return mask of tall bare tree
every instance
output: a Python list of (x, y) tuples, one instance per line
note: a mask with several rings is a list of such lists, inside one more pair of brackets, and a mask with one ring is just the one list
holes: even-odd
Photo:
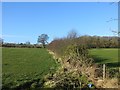
[(71, 39), (76, 38), (78, 37), (78, 33), (73, 29), (68, 33), (67, 38)]

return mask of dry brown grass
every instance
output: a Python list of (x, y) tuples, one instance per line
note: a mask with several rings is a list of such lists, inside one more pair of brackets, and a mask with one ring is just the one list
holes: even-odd
[(118, 79), (116, 78), (111, 78), (113, 79), (108, 79), (102, 80), (98, 79), (100, 80), (97, 80), (96, 85), (98, 88), (118, 88)]
[(103, 82), (103, 88), (118, 88), (118, 79), (117, 78), (113, 78), (111, 79), (105, 79)]

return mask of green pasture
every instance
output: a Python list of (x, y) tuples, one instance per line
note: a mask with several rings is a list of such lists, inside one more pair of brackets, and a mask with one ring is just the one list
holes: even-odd
[(57, 68), (58, 64), (57, 65), (55, 61), (52, 57), (52, 55), (50, 55), (46, 49), (38, 48), (2, 48), (2, 77), (3, 87), (7, 88), (12, 87), (10, 88), (19, 87), (21, 85), (23, 85), (29, 82), (32, 83), (36, 82), (36, 80), (38, 84), (38, 80), (39, 80), (45, 75), (50, 72), (54, 72)]
[(118, 58), (120, 58), (119, 52), (118, 49), (110, 48), (112, 49), (109, 48), (107, 49), (90, 49), (89, 51), (90, 55), (94, 58), (95, 62), (96, 63), (101, 64), (105, 63), (103, 64), (106, 64), (111, 67), (118, 67), (119, 66), (118, 63), (118, 61), (119, 63)]

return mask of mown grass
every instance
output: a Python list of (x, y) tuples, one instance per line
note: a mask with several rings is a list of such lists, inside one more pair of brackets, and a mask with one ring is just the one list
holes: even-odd
[(90, 55), (94, 58), (95, 62), (95, 63), (102, 64), (103, 64), (103, 63), (108, 65), (110, 67), (119, 67), (118, 61), (119, 63), (118, 58), (120, 58), (120, 56), (118, 54), (118, 49), (114, 49), (112, 48), (110, 49), (90, 49), (89, 51)]
[(58, 64), (57, 65), (55, 61), (52, 57), (48, 52), (46, 49), (30, 48), (2, 48), (2, 77), (3, 87), (8, 87), (12, 88), (17, 87), (24, 84), (24, 83), (31, 82), (36, 81), (34, 80), (39, 80), (45, 75), (50, 72), (54, 72), (57, 68)]

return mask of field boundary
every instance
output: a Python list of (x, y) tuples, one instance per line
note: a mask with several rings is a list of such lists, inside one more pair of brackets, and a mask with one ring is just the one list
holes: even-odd
[[(93, 81), (96, 86), (100, 88), (102, 87), (103, 88), (115, 88), (120, 86), (117, 84), (118, 80), (118, 78), (114, 78), (110, 79), (111, 78), (106, 77), (106, 68), (108, 68), (103, 66), (107, 66), (102, 64), (101, 63), (102, 67), (103, 68), (99, 68), (101, 70), (99, 71), (103, 70), (101, 73), (105, 75), (100, 76), (103, 78), (97, 77), (96, 79), (95, 74), (95, 73), (98, 73), (99, 75), (99, 73), (95, 71), (97, 70), (98, 72), (98, 68), (99, 67), (94, 67), (94, 64), (93, 66), (88, 68), (86, 66), (86, 70), (85, 67), (82, 71), (82, 68), (81, 70), (79, 66), (79, 68), (75, 67), (70, 69), (72, 70), (73, 68), (73, 72), (75, 70), (80, 70), (84, 75), (85, 73), (87, 77), (89, 75), (92, 77), (88, 77), (88, 79)], [(56, 54), (53, 52), (49, 50), (48, 50), (50, 54), (52, 54), (55, 59), (59, 59), (61, 61), (65, 61), (60, 59), (62, 58), (58, 58)], [(66, 62), (66, 63), (61, 62), (62, 65), (61, 66), (62, 68), (66, 67), (70, 68), (68, 67), (71, 67), (69, 63)]]

